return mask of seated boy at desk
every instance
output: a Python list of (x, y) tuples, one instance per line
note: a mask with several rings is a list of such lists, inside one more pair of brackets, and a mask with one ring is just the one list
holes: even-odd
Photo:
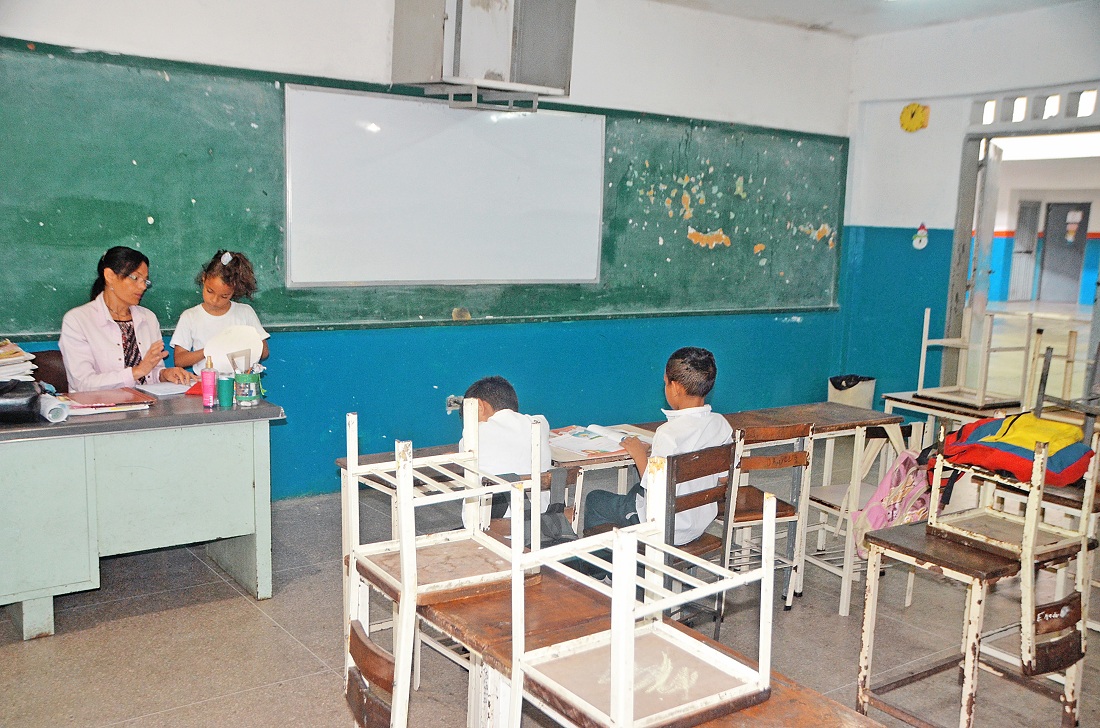
[[(512, 385), (502, 376), (490, 376), (478, 380), (466, 390), (464, 397), (478, 399), (479, 435), (479, 467), (483, 472), (493, 475), (529, 475), (531, 467), (531, 418), (519, 413), (518, 397)], [(544, 473), (551, 468), (551, 454), (549, 444), (549, 424), (543, 415), (531, 416), (541, 424), (541, 469)], [(493, 500), (492, 518), (506, 517), (508, 513), (508, 495), (499, 493)], [(549, 492), (543, 491), (542, 511), (549, 505)], [(464, 445), (460, 440), (459, 449), (464, 449)]]
[[(716, 380), (716, 364), (712, 353), (699, 347), (684, 347), (673, 353), (666, 363), (664, 378), (666, 399), (672, 410), (663, 410), (669, 421), (657, 428), (653, 438), (652, 455), (666, 457), (732, 442), (732, 428), (723, 416), (713, 412), (705, 400)], [(636, 524), (645, 518), (645, 471), (649, 454), (647, 446), (635, 437), (628, 437), (621, 442), (643, 476), (641, 482), (624, 495), (601, 490), (593, 490), (585, 497), (585, 531), (604, 524), (620, 527)], [(683, 545), (700, 536), (717, 515), (717, 505), (708, 505), (675, 514), (674, 545)], [(676, 495), (683, 495), (713, 487), (720, 476), (714, 475), (679, 484)]]

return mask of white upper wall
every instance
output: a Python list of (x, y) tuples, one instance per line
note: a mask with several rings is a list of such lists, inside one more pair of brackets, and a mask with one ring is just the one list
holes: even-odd
[[(996, 230), (1015, 230), (1019, 203), (1023, 200), (1038, 201), (1044, 204), (1052, 202), (1090, 202), (1091, 206), (1088, 229), (1093, 232), (1100, 232), (1100, 157), (1088, 158), (1045, 160), (1007, 161), (1001, 163), (998, 207), (995, 225)], [(1042, 230), (1045, 214), (1040, 217), (1040, 230)]]
[[(847, 134), (849, 77), (853, 52), (851, 39), (749, 21), (641, 0), (577, 0), (571, 101), (579, 104), (738, 122), (766, 127), (843, 136)], [(378, 83), (389, 83), (394, 0), (96, 0), (0, 0), (0, 35), (46, 43), (182, 61)]]
[[(1088, 1), (983, 20), (861, 39), (855, 43), (851, 144), (846, 220), (848, 224), (915, 228), (922, 223), (935, 228), (954, 228), (963, 140), (970, 125), (971, 102), (974, 98), (1011, 90), (1053, 86), (1100, 79), (1100, 2)], [(912, 100), (931, 106), (929, 128), (913, 133), (903, 132), (898, 124), (901, 109)]]
[(123, 54), (241, 68), (382, 83), (389, 83), (394, 0), (94, 0), (0, 0), (0, 36)]
[(1095, 0), (1074, 3), (986, 19), (863, 38), (856, 41), (851, 85), (853, 101), (897, 100), (980, 94), (997, 91), (1022, 89), (1093, 80), (1100, 77), (1100, 3)]
[(854, 41), (839, 36), (744, 20), (662, 3), (633, 0), (578, 0), (570, 100), (580, 104), (736, 122), (767, 127), (843, 136), (848, 135), (848, 95)]

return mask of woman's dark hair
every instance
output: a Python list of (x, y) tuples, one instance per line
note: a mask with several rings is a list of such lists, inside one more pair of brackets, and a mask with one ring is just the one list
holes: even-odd
[(104, 273), (105, 269), (110, 268), (117, 276), (127, 276), (131, 274), (142, 264), (149, 266), (149, 259), (142, 253), (126, 246), (116, 246), (111, 248), (99, 259), (97, 267), (97, 277), (91, 288), (90, 300), (94, 300), (98, 295), (104, 291), (106, 284)]
[(202, 269), (195, 279), (197, 284), (202, 286), (206, 277), (215, 276), (222, 279), (225, 284), (233, 289), (233, 299), (244, 297), (252, 298), (258, 288), (252, 265), (243, 253), (232, 251), (218, 250), (213, 257)]

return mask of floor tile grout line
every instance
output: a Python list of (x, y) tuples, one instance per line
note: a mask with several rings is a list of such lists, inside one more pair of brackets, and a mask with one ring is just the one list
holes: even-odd
[(247, 604), (259, 613), (277, 627), (291, 639), (305, 650), (319, 662), (323, 666), (328, 668), (328, 663), (307, 646), (269, 613), (259, 607), (258, 602), (240, 586), (234, 582), (229, 582), (231, 586)]
[(215, 701), (260, 690), (283, 683), (292, 682), (323, 674), (332, 670), (326, 666), (325, 668), (317, 671), (293, 677), (282, 679), (243, 689), (164, 709), (132, 717), (102, 725), (102, 728), (108, 728), (112, 726), (124, 725), (131, 722), (169, 713), (189, 707), (196, 706)]
[(120, 603), (143, 598), (186, 591), (192, 589), (211, 586), (216, 586), (226, 582), (223, 580), (214, 580), (206, 582), (191, 584), (175, 588), (163, 589), (149, 592), (137, 593), (127, 596), (104, 600), (91, 603), (60, 607), (55, 606), (54, 613), (68, 612), (68, 613)]

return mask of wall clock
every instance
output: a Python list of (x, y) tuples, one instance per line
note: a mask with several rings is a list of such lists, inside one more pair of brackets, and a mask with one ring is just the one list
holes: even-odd
[(899, 120), (901, 128), (907, 132), (915, 132), (928, 126), (930, 111), (930, 107), (926, 105), (922, 105), (918, 103), (910, 103), (903, 108)]

